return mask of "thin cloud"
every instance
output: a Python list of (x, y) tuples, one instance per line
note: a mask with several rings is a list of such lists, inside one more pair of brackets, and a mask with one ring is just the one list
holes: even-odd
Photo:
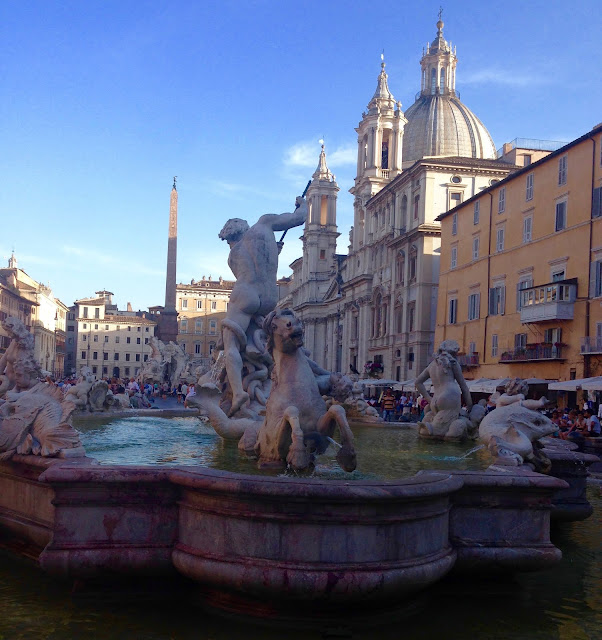
[[(319, 156), (319, 150), (317, 146), (314, 142), (301, 142), (293, 145), (284, 152), (284, 164), (288, 167), (316, 168)], [(355, 164), (356, 158), (356, 152), (352, 146), (333, 148), (332, 150), (326, 149), (327, 163), (330, 168), (343, 165)]]
[(531, 85), (539, 85), (550, 84), (552, 80), (549, 74), (538, 72), (525, 73), (523, 72), (514, 72), (508, 69), (494, 68), (487, 68), (463, 75), (462, 84), (480, 84), (485, 83), (502, 85), (506, 86), (523, 87)]

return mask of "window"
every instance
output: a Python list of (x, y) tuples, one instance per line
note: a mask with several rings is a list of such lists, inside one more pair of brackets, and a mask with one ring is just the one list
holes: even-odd
[(87, 324), (85, 323), (84, 322), (83, 327), (84, 330), (87, 329)]
[(196, 319), (195, 322), (195, 333), (202, 333), (203, 329), (203, 320), (201, 319)]
[(107, 367), (103, 367), (103, 375), (106, 375), (108, 373), (108, 369)]
[(136, 343), (139, 344), (141, 344), (141, 338), (139, 337), (136, 338)]
[(149, 332), (149, 327), (146, 327), (145, 330), (145, 332)]
[(81, 359), (86, 359), (86, 351), (81, 351)]
[(181, 309), (187, 309), (188, 307), (188, 300), (186, 299), (181, 299)]
[(567, 161), (568, 159), (566, 155), (559, 158), (558, 171), (558, 185), (561, 186), (566, 184), (567, 180)]
[(458, 192), (451, 192), (449, 198), (449, 209), (452, 209), (462, 202), (462, 194)]
[(82, 335), (82, 341), (85, 342), (87, 341), (87, 337), (86, 335)]
[(217, 322), (213, 320), (211, 320), (209, 324), (209, 334), (211, 335), (215, 335), (217, 327)]
[(149, 342), (149, 338), (145, 338), (144, 340), (144, 344), (148, 344)]
[(404, 194), (401, 201), (401, 217), (400, 224), (402, 231), (404, 231), (407, 223), (407, 218), (408, 200), (407, 195)]
[(520, 334), (515, 334), (514, 339), (514, 348), (517, 349), (524, 349), (526, 348), (527, 340), (527, 333), (518, 333)]
[(201, 345), (199, 343), (195, 343), (195, 354), (200, 354), (201, 352)]
[(187, 326), (188, 322), (187, 319), (182, 319), (181, 322), (181, 332), (183, 333), (187, 333)]
[(104, 337), (104, 342), (107, 343), (109, 342), (109, 337), (110, 336), (106, 335)]
[(119, 336), (115, 336), (115, 343), (118, 344), (120, 343), (120, 338)]
[(566, 217), (567, 203), (566, 201), (556, 202), (555, 225), (555, 231), (557, 232), (562, 230), (566, 228)]
[(214, 342), (210, 342), (209, 345), (209, 355), (212, 355), (214, 348), (215, 350), (215, 346), (216, 346)]
[(592, 266), (593, 273), (594, 287), (593, 296), (598, 297), (602, 296), (602, 260), (597, 260), (599, 261), (594, 262)]
[(129, 362), (130, 360), (130, 355), (131, 354), (127, 353), (125, 355), (125, 360)]
[(451, 247), (451, 253), (450, 268), (454, 270), (457, 266), (457, 250), (458, 250), (457, 246), (453, 246), (455, 247)]
[(457, 235), (458, 225), (458, 217), (456, 212), (452, 216), (452, 235)]
[(448, 324), (457, 324), (457, 300), (458, 299), (454, 298), (449, 300)]
[(116, 352), (114, 354), (114, 360), (117, 361), (119, 360), (119, 354), (120, 353)]
[(531, 164), (532, 162), (532, 155), (530, 154), (524, 154), (523, 159), (524, 157), (524, 166), (527, 166)]
[(98, 324), (95, 324), (94, 327), (95, 330), (98, 330), (99, 326)]
[(489, 315), (500, 315), (504, 314), (505, 302), (505, 285), (498, 285), (494, 287), (489, 289)]
[(128, 326), (127, 329), (128, 332), (131, 332), (131, 326)]
[(419, 194), (415, 196), (413, 201), (414, 205), (413, 210), (413, 216), (416, 221), (418, 218), (419, 208), (420, 196)]
[(409, 278), (410, 282), (416, 281), (417, 265), (417, 248), (413, 244), (410, 250), (409, 263)]
[(469, 295), (468, 300), (468, 320), (474, 320), (480, 318), (480, 293), (478, 292)]
[(602, 216), (602, 187), (598, 187), (593, 190), (592, 216), (592, 218), (596, 218)]
[(138, 354), (135, 354), (135, 358), (136, 362), (139, 362), (140, 360), (140, 354), (136, 353)]
[(451, 182), (455, 184), (459, 184), (463, 181), (462, 180), (461, 176), (457, 175), (453, 176), (452, 175)]
[(535, 174), (531, 173), (526, 176), (526, 200), (529, 201), (533, 199), (534, 179), (534, 175)]
[(98, 342), (98, 334), (94, 334), (93, 337), (93, 342)]
[(143, 360), (145, 362), (147, 362), (148, 358), (148, 354), (145, 354)]
[(530, 276), (529, 278), (524, 278), (520, 280), (517, 284), (517, 312), (522, 308), (521, 299), (521, 291), (529, 288), (533, 286), (533, 280)]
[(472, 248), (472, 256), (473, 260), (477, 260), (479, 257), (480, 244), (480, 240), (479, 236), (475, 236), (473, 237)]
[(529, 215), (523, 218), (523, 243), (529, 243), (532, 239), (532, 228), (533, 216)]
[(103, 353), (103, 360), (107, 361), (108, 359), (108, 353), (104, 352)]
[(97, 306), (94, 310), (94, 316), (95, 318), (99, 318), (100, 316), (100, 310)]
[(474, 205), (473, 218), (473, 224), (475, 225), (479, 224), (480, 214), (480, 201), (475, 201)]
[(130, 374), (130, 367), (125, 367), (124, 370), (125, 376), (129, 376)]
[(92, 368), (92, 372), (93, 374), (97, 374), (97, 368), (98, 370), (97, 366), (93, 366)]
[(505, 232), (504, 227), (498, 227), (496, 233), (496, 252), (500, 252), (504, 250), (504, 246)]
[(94, 360), (98, 360), (98, 353), (99, 352), (95, 351), (93, 353), (92, 359)]
[(408, 305), (408, 330), (409, 332), (413, 332), (415, 328), (415, 303), (411, 303), (409, 304)]
[(88, 307), (83, 307), (83, 318), (88, 318)]
[(216, 310), (217, 308), (217, 302), (215, 301), (211, 301), (211, 310)]
[(505, 197), (506, 193), (505, 191), (505, 187), (502, 187), (499, 192), (498, 195), (498, 213), (503, 213), (505, 210)]
[(141, 328), (139, 325), (137, 328), (137, 332), (141, 332)]
[(126, 343), (129, 344), (131, 343), (131, 339), (128, 335), (128, 337), (126, 337)]
[(202, 310), (202, 300), (197, 300), (197, 310)]
[(498, 354), (498, 335), (496, 334), (492, 334), (491, 349), (491, 356), (495, 358)]
[(326, 258), (325, 254), (325, 250), (324, 249), (320, 249), (319, 259), (324, 260)]

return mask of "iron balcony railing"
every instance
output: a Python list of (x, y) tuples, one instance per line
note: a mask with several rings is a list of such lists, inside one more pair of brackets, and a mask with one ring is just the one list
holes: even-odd
[(602, 337), (597, 336), (595, 337), (581, 337), (581, 354), (594, 353), (602, 353)]
[(473, 353), (458, 355), (457, 360), (460, 365), (462, 369), (469, 368), (479, 366), (479, 353)]
[(517, 348), (503, 352), (500, 357), (500, 362), (514, 362), (563, 359), (563, 355), (564, 345), (544, 344), (539, 344), (535, 345), (528, 345), (525, 347)]

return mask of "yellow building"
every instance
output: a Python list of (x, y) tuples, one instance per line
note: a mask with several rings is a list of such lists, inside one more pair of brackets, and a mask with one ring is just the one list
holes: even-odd
[(234, 281), (224, 280), (221, 276), (218, 281), (203, 277), (199, 282), (194, 280), (189, 284), (177, 284), (176, 289), (176, 306), (178, 313), (178, 331), (177, 342), (191, 358), (194, 362), (199, 364), (208, 363), (221, 333), (221, 322), (225, 317)]
[(437, 344), (446, 339), (457, 340), (463, 353), (462, 362), (470, 367), (469, 378), (491, 378), (514, 377), (565, 380), (602, 374), (602, 124), (590, 132), (533, 163), (529, 164), (438, 217), (441, 222), (441, 257), (435, 339)]

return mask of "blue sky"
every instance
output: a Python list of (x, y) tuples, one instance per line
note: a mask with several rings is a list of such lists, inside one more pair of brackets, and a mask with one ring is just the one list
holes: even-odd
[[(228, 217), (243, 217), (253, 224), (262, 213), (290, 211), (318, 163), (320, 137), (325, 139), (328, 163), (341, 189), (338, 202), (339, 252), (345, 253), (353, 214), (349, 189), (355, 176), (356, 139), (354, 130), (375, 89), (383, 48), (391, 91), (407, 110), (419, 89), (421, 48), (435, 37), (439, 2), (368, 3), (364, 1), (260, 0), (210, 2), (106, 0), (53, 1), (3, 0), (0, 4), (0, 135), (2, 139), (0, 209), (0, 260), (5, 261), (14, 247), (21, 268), (50, 287), (67, 304), (107, 287), (122, 307), (129, 300), (136, 309), (163, 303), (171, 177), (178, 175), (179, 209), (178, 282), (206, 276), (230, 278), (226, 245), (216, 237)], [(602, 92), (599, 68), (599, 3), (591, 1), (454, 2), (443, 4), (444, 36), (458, 47), (457, 87), (465, 104), (485, 123), (498, 147), (518, 136), (571, 141), (602, 121)], [(289, 231), (280, 262), (280, 275), (291, 273), (287, 265), (301, 254), (300, 230)], [(381, 16), (370, 13), (386, 7)]]

